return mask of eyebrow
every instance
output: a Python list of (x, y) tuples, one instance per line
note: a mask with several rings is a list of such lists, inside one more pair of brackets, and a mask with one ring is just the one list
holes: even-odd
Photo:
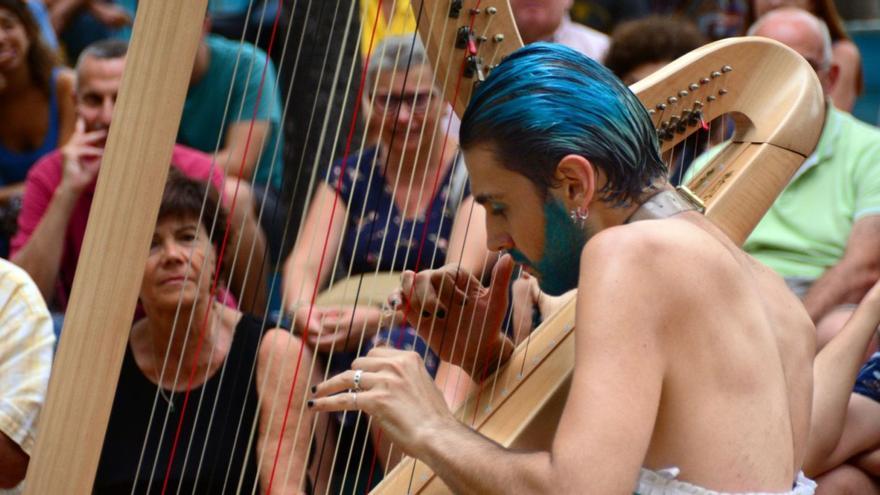
[(478, 194), (474, 196), (474, 200), (477, 204), (484, 205), (490, 201), (496, 201), (500, 200), (500, 196), (489, 194)]

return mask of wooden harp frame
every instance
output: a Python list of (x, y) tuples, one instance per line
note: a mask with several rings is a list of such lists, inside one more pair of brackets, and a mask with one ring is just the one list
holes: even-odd
[[(58, 349), (36, 446), (27, 475), (26, 494), (91, 492), (143, 271), (130, 270), (131, 277), (120, 277), (118, 267), (106, 260), (124, 260), (128, 266), (143, 267), (166, 176), (206, 7), (207, 0), (142, 0), (139, 5), (117, 107), (119, 117), (110, 131), (65, 324), (65, 334)], [(734, 239), (741, 243), (815, 144), (820, 133), (824, 109), (818, 81), (808, 65), (787, 48), (775, 42), (752, 40), (726, 40), (695, 51), (632, 88), (654, 113), (655, 123), (665, 135), (664, 150), (681, 140), (700, 121), (682, 117), (701, 96), (700, 112), (706, 121), (730, 112), (737, 122), (734, 138), (711, 164), (690, 183), (691, 189), (706, 203), (706, 213)], [(575, 305), (569, 303), (533, 334), (528, 353), (520, 348), (505, 367), (486, 383), (507, 383), (513, 385), (465, 404), (462, 413), (474, 418), (480, 432), (507, 446), (539, 446), (551, 439), (556, 424), (551, 418), (561, 411), (573, 362), (572, 325)], [(487, 74), (495, 62), (521, 45), (507, 1), (424, 0), (415, 10), (444, 21), (441, 29), (424, 31), (433, 23), (421, 22), (422, 36), (438, 75), (450, 66), (465, 77), (447, 77), (445, 88), (460, 116), (470, 96), (474, 82)], [(407, 458), (374, 492), (379, 493), (431, 493), (448, 491), (425, 465)]]

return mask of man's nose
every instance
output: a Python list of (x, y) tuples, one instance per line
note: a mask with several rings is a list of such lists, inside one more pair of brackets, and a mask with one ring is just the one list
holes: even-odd
[(109, 127), (111, 123), (112, 119), (112, 115), (115, 107), (115, 103), (112, 99), (108, 98), (103, 102), (101, 109), (100, 119), (102, 124)]

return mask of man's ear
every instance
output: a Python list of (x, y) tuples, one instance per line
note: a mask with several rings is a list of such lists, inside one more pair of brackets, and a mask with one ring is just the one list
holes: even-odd
[(833, 93), (837, 86), (840, 74), (840, 66), (836, 63), (832, 62), (828, 68), (824, 83), (828, 87), (824, 88), (828, 94)]
[(583, 156), (573, 154), (564, 156), (557, 164), (554, 177), (558, 186), (553, 188), (555, 194), (565, 205), (567, 209), (587, 208), (593, 200), (596, 193), (597, 181), (596, 169), (590, 161)]

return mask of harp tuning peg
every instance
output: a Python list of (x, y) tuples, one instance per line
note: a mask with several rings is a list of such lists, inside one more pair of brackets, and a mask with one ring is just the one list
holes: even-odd
[(497, 14), (497, 8), (493, 6), (489, 7), (487, 7), (485, 11), (488, 15), (493, 15)]
[(674, 104), (678, 102), (678, 98), (674, 96), (670, 96), (667, 100), (669, 104)]
[(724, 73), (728, 73), (734, 70), (733, 69), (731, 66), (727, 65), (726, 65), (722, 67), (722, 72)]
[(695, 83), (691, 83), (689, 86), (689, 88), (691, 91), (695, 91), (699, 89), (699, 84)]
[(689, 95), (689, 92), (686, 90), (681, 90), (680, 92), (679, 90), (678, 96), (681, 98), (683, 98)]
[(493, 38), (493, 40), (497, 43), (503, 42), (505, 38), (504, 34), (500, 33), (497, 33)]

